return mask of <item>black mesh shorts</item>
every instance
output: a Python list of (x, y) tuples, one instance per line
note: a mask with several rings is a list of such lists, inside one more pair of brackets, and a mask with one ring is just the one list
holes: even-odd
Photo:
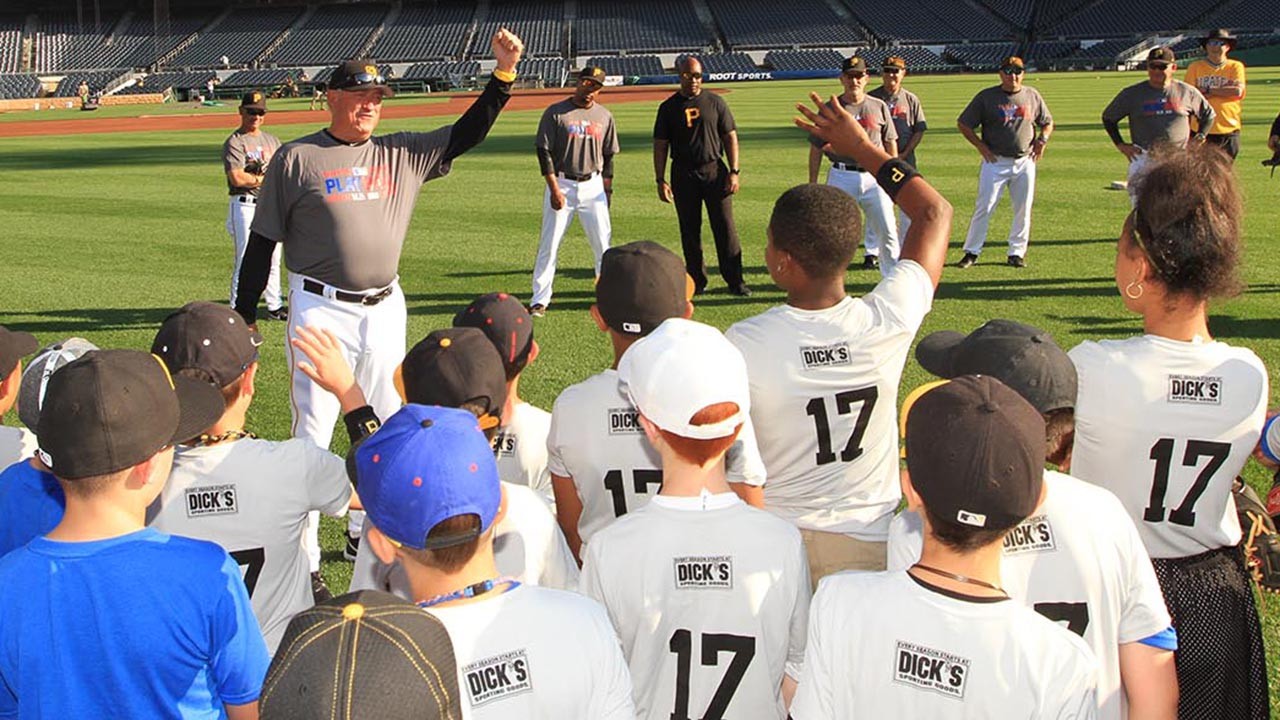
[(1153, 564), (1178, 636), (1178, 648), (1175, 657), (1179, 691), (1179, 720), (1265, 720), (1270, 717), (1265, 656), (1254, 595), (1240, 550), (1235, 547), (1226, 547), (1183, 558), (1153, 559)]

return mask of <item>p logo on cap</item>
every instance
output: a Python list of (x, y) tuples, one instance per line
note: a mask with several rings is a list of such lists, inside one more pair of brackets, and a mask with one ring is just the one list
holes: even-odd
[(365, 72), (371, 75), (377, 75), (378, 71), (377, 67), (372, 65), (367, 65), (363, 67)]

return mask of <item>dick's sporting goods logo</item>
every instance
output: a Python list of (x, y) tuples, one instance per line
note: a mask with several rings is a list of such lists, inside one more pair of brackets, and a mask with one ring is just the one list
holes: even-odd
[(1003, 543), (1003, 551), (1006, 556), (1031, 552), (1052, 551), (1056, 549), (1056, 545), (1052, 525), (1046, 515), (1039, 515), (1027, 519), (1009, 532), (1006, 536)]
[(847, 342), (842, 342), (831, 345), (814, 347), (800, 347), (803, 366), (807, 369), (825, 367), (842, 366), (851, 364), (852, 356)]
[(465, 666), (463, 670), (472, 707), (477, 707), (512, 696), (532, 691), (531, 674), (526, 650), (520, 649), (477, 661)]
[(189, 488), (185, 490), (187, 517), (192, 518), (218, 515), (233, 514), (238, 512), (236, 488), (232, 483), (227, 485), (208, 486)]
[(926, 690), (931, 690), (952, 698), (963, 699), (971, 662), (963, 657), (902, 641), (898, 641), (896, 647), (895, 682)]
[(639, 414), (636, 408), (612, 408), (608, 410), (608, 431), (610, 435), (629, 434), (639, 434), (643, 432), (639, 419)]
[(729, 556), (688, 556), (673, 558), (675, 589), (733, 589), (733, 558)]
[(517, 438), (514, 434), (504, 433), (500, 433), (495, 440), (495, 450), (497, 457), (512, 457), (516, 455)]
[(1222, 377), (1202, 376), (1170, 375), (1168, 379), (1168, 402), (1175, 403), (1209, 405), (1221, 405), (1223, 388)]

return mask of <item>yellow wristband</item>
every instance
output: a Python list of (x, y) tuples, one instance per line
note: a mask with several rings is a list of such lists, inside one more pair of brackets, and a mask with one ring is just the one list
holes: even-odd
[(510, 83), (516, 79), (517, 75), (516, 71), (506, 71), (495, 68), (492, 74), (496, 78), (501, 82)]

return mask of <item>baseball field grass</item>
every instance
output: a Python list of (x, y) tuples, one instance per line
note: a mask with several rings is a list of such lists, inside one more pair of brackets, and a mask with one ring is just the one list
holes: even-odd
[[(163, 316), (190, 299), (226, 300), (233, 248), (223, 226), (227, 203), (219, 147), (235, 123), (229, 116), (226, 130), (0, 138), (0, 174), (6, 179), (0, 197), (0, 323), (34, 332), (43, 344), (78, 335), (105, 347), (147, 348)], [(1100, 127), (1099, 111), (1122, 86), (1145, 79), (1145, 73), (1028, 74), (1027, 83), (1042, 92), (1058, 125), (1039, 170), (1027, 269), (1006, 268), (1004, 240), (1011, 217), (1006, 199), (993, 217), (989, 247), (977, 266), (963, 271), (949, 266), (921, 334), (942, 329), (970, 330), (993, 317), (1011, 318), (1045, 328), (1067, 349), (1086, 339), (1125, 337), (1141, 333), (1140, 319), (1125, 312), (1111, 275), (1115, 240), (1129, 207), (1126, 193), (1106, 189), (1112, 180), (1124, 179), (1125, 163)], [(504, 113), (484, 144), (457, 161), (450, 177), (427, 185), (417, 205), (399, 269), (409, 308), (409, 343), (449, 323), (454, 312), (480, 293), (504, 290), (526, 300), (539, 229), (543, 184), (532, 149), (539, 111)], [(762, 267), (766, 221), (776, 196), (806, 179), (807, 141), (791, 120), (808, 91), (839, 92), (836, 81), (732, 84), (727, 99), (737, 119), (742, 147), (742, 189), (734, 205), (752, 297), (746, 301), (726, 294), (718, 276), (697, 303), (695, 318), (722, 328), (784, 300)], [(1262, 168), (1267, 130), (1280, 104), (1280, 69), (1251, 69), (1242, 151), (1235, 170), (1246, 195), (1244, 278), (1249, 286), (1240, 297), (1212, 307), (1211, 329), (1219, 339), (1254, 349), (1274, 376), (1280, 375), (1280, 185)], [(610, 365), (611, 350), (586, 313), (593, 297), (590, 255), (577, 225), (565, 239), (551, 312), (536, 324), (542, 355), (526, 372), (521, 394), (548, 410), (560, 389)], [(955, 131), (955, 118), (976, 90), (996, 83), (995, 75), (909, 76), (905, 85), (920, 96), (931, 126), (918, 152), (920, 170), (956, 207), (950, 262), (958, 260), (977, 185), (978, 155)], [(650, 144), (654, 102), (612, 104), (621, 142), (613, 208), (614, 244), (652, 238), (680, 252), (674, 210), (655, 197)], [(286, 438), (290, 422), (282, 323), (263, 322), (262, 368), (248, 427), (264, 438)], [(1263, 597), (1264, 628), (1271, 671), (1273, 712), (1280, 712), (1280, 597)], [(336, 593), (347, 586), (351, 569), (342, 559), (339, 525), (325, 520), (323, 572)], [(453, 121), (450, 117), (384, 121), (379, 131), (424, 130)], [(879, 274), (851, 270), (848, 291), (858, 295), (871, 289)], [(266, 128), (285, 141), (312, 131), (319, 125), (271, 125)], [(903, 393), (928, 378), (913, 359), (906, 364)], [(1271, 477), (1251, 462), (1246, 477), (1264, 493)], [(23, 113), (27, 121), (69, 113)], [(388, 103), (418, 103), (425, 99), (397, 98)], [(155, 108), (133, 108), (135, 114), (157, 114)], [(709, 231), (704, 231), (709, 257), (714, 257)], [(1274, 382), (1270, 406), (1280, 406)]]

